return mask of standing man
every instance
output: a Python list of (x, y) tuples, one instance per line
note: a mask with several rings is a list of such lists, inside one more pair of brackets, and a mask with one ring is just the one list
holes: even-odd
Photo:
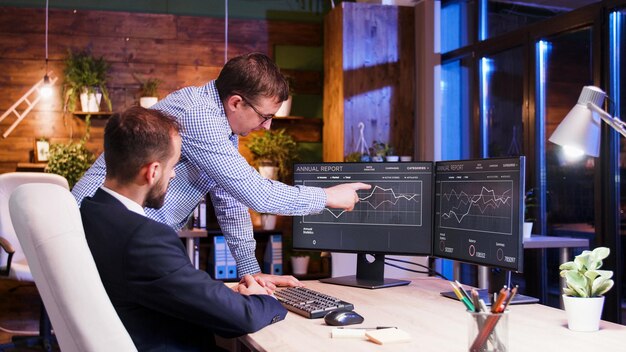
[[(152, 107), (174, 117), (182, 127), (182, 156), (175, 168), (177, 176), (172, 182), (161, 209), (145, 209), (147, 216), (180, 230), (202, 197), (209, 193), (220, 225), (237, 265), (238, 275), (252, 274), (276, 285), (300, 285), (292, 276), (275, 276), (260, 273), (260, 268), (255, 256), (255, 243), (248, 207), (258, 212), (293, 216), (320, 213), (325, 207), (352, 210), (358, 199), (357, 190), (371, 187), (361, 183), (343, 184), (328, 188), (289, 186), (279, 182), (263, 178), (243, 157), (238, 150), (238, 136), (245, 136), (253, 131), (268, 130), (275, 113), (288, 97), (288, 84), (273, 61), (264, 54), (254, 53), (233, 58), (227, 62), (217, 79), (199, 87), (187, 87), (172, 93)], [(93, 195), (103, 182), (106, 173), (105, 156), (101, 155), (72, 190), (79, 204), (84, 197)]]
[(107, 173), (104, 183), (93, 196), (84, 199), (81, 208), (81, 215), (87, 241), (107, 293), (121, 320), (139, 351), (204, 351), (215, 350), (214, 332), (228, 338), (256, 331), (268, 325), (284, 319), (286, 311), (276, 299), (267, 294), (272, 292), (258, 284), (252, 276), (246, 274), (240, 283), (231, 290), (221, 282), (211, 279), (208, 274), (193, 267), (176, 232), (170, 227), (145, 216), (144, 207), (159, 209), (164, 203), (168, 185), (175, 175), (174, 168), (181, 154), (181, 139), (177, 122), (160, 111), (134, 107), (122, 113), (112, 116), (105, 127), (104, 144)]

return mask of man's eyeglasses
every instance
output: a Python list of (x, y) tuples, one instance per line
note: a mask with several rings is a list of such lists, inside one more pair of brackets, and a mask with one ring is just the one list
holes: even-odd
[(242, 100), (253, 109), (253, 110), (257, 115), (263, 119), (264, 120), (260, 123), (263, 124), (269, 120), (271, 120), (276, 115), (272, 114), (269, 114), (265, 115), (259, 112), (254, 106), (254, 105), (249, 102), (245, 97), (241, 96)]

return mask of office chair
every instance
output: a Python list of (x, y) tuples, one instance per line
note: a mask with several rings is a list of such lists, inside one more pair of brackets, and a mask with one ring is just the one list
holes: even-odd
[[(69, 189), (66, 179), (59, 175), (33, 172), (16, 172), (0, 174), (0, 279), (15, 280), (21, 282), (34, 283), (27, 261), (16, 235), (9, 214), (9, 198), (14, 189), (23, 184), (30, 183), (41, 183), (54, 184)], [(4, 328), (1, 329), (14, 335), (37, 335), (35, 336), (19, 336), (14, 338), (12, 343), (0, 345), (0, 351), (6, 348), (40, 345), (47, 351), (51, 350), (53, 338), (49, 319), (42, 303), (40, 315), (39, 335), (33, 331), (15, 331)]]
[(17, 188), (12, 195), (9, 204), (11, 218), (18, 237), (30, 265), (31, 271), (51, 320), (60, 348), (64, 352), (136, 351), (134, 344), (116, 312), (105, 290), (85, 238), (81, 217), (76, 201), (68, 190), (57, 185), (41, 184), (27, 184)]

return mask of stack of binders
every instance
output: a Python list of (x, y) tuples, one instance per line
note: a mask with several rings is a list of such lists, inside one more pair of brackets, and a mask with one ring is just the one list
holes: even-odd
[(264, 259), (264, 272), (269, 274), (276, 275), (283, 275), (282, 258), (282, 235), (280, 234), (269, 235), (265, 252)]
[(237, 272), (236, 263), (225, 240), (224, 236), (217, 235), (213, 237), (213, 249), (210, 258), (209, 268), (212, 268), (212, 275), (214, 279), (237, 279)]

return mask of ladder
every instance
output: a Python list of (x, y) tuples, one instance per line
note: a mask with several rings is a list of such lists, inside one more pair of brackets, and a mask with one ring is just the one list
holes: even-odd
[[(41, 95), (39, 93), (39, 88), (45, 83), (43, 78), (35, 84), (0, 117), (0, 122), (12, 113), (16, 115), (17, 119), (13, 123), (3, 134), (2, 137), (7, 138), (8, 136), (27, 115), (41, 99)], [(50, 80), (50, 85), (54, 84), (58, 78), (51, 71), (47, 74)], [(22, 112), (18, 112), (18, 108), (24, 101), (28, 105)]]

